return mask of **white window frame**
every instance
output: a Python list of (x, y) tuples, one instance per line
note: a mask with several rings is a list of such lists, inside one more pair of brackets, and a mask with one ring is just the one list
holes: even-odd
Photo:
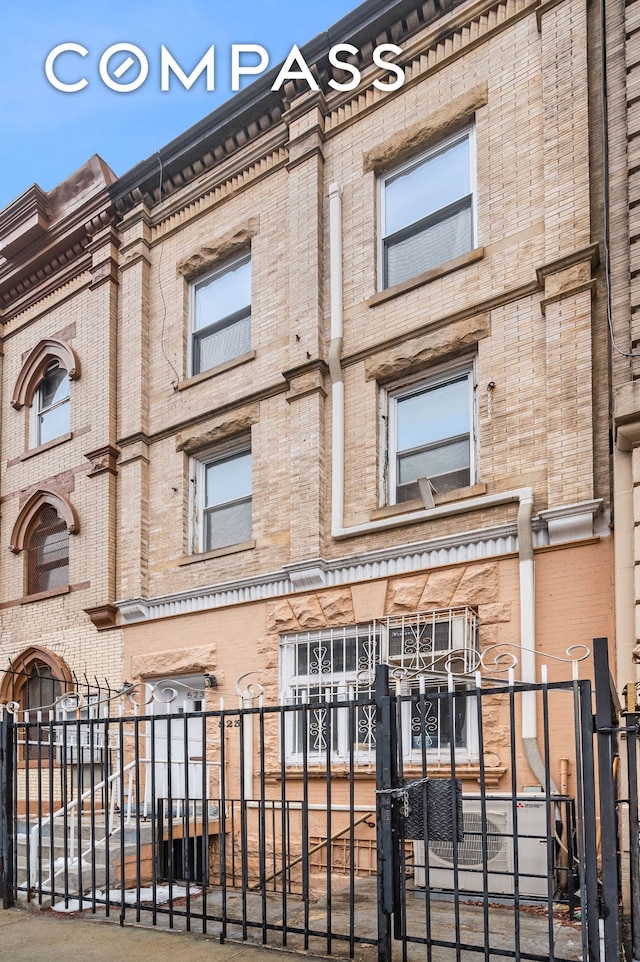
[[(44, 443), (41, 439), (41, 431), (40, 418), (55, 410), (66, 406), (69, 414), (69, 426), (66, 430), (48, 440), (53, 441), (60, 437), (64, 437), (70, 431), (71, 411), (70, 380), (68, 372), (62, 365), (55, 361), (48, 365), (34, 393), (33, 401), (30, 410), (30, 447), (38, 447)], [(55, 369), (62, 371), (66, 375), (68, 391), (65, 397), (50, 405), (43, 405), (42, 398), (42, 393), (46, 376)]]
[[(327, 758), (327, 750), (323, 735), (326, 711), (322, 702), (345, 703), (345, 708), (331, 709), (332, 744), (330, 753), (331, 761), (344, 761), (350, 757), (348, 701), (360, 694), (371, 696), (378, 646), (372, 623), (281, 635), (280, 643), (280, 703), (287, 705), (308, 705), (308, 733), (309, 743), (307, 758), (311, 764), (323, 765)], [(355, 748), (355, 757), (362, 762), (370, 762), (375, 758), (374, 709), (369, 706), (362, 706), (357, 710), (356, 727), (359, 740)], [(300, 735), (301, 711), (287, 712), (285, 718), (286, 761), (291, 764), (301, 763), (304, 753), (298, 746)], [(356, 638), (356, 655), (361, 646), (362, 654), (355, 668), (344, 670), (336, 669), (332, 656), (332, 644), (343, 645)], [(312, 670), (304, 674), (295, 674), (296, 648), (307, 646), (307, 659)]]
[[(206, 490), (206, 472), (208, 467), (217, 463), (221, 463), (240, 456), (247, 455), (251, 456), (251, 495), (238, 498), (236, 502), (249, 501), (252, 509), (253, 499), (253, 465), (252, 452), (250, 440), (246, 440), (242, 443), (236, 442), (231, 445), (218, 448), (213, 452), (209, 452), (191, 460), (190, 478), (192, 491), (190, 516), (191, 520), (189, 550), (193, 554), (232, 548), (236, 544), (241, 544), (252, 538), (253, 514), (249, 538), (242, 538), (235, 542), (213, 548), (205, 546), (205, 513), (210, 506), (205, 504)], [(220, 503), (218, 507), (235, 503), (230, 501)]]
[[(468, 138), (469, 144), (469, 184), (471, 199), (471, 214), (472, 236), (470, 251), (475, 249), (478, 245), (477, 202), (476, 149), (475, 125), (471, 124), (397, 167), (379, 177), (377, 202), (378, 208), (378, 290), (382, 291), (396, 285), (389, 285), (386, 281), (386, 266), (385, 243), (387, 239), (386, 226), (385, 196), (386, 186), (399, 176), (422, 165), (443, 151)], [(423, 219), (419, 219), (401, 230), (409, 232)], [(446, 209), (446, 206), (428, 216), (437, 220), (437, 215)], [(398, 283), (404, 283), (412, 278), (408, 278)], [(433, 270), (441, 265), (435, 264)]]
[[(247, 263), (251, 265), (251, 252), (246, 252), (241, 255), (225, 262), (217, 268), (190, 281), (189, 288), (189, 375), (194, 376), (214, 369), (220, 365), (215, 365), (209, 368), (202, 368), (201, 363), (196, 364), (197, 342), (202, 334), (206, 331), (213, 333), (234, 325), (248, 319), (251, 326), (252, 308), (252, 292), (248, 305), (201, 328), (196, 328), (196, 297), (198, 289), (213, 282)], [(248, 352), (243, 351), (238, 354), (228, 357), (219, 363), (224, 364)], [(248, 350), (250, 350), (251, 335), (250, 331), (250, 342)]]
[[(476, 666), (477, 638), (477, 616), (473, 609), (444, 609), (379, 619), (371, 623), (281, 635), (279, 656), (280, 670), (280, 703), (286, 705), (308, 705), (308, 764), (325, 766), (328, 755), (332, 763), (347, 761), (350, 757), (348, 701), (360, 695), (371, 699), (376, 663), (388, 664), (392, 674), (397, 669), (400, 694), (407, 695), (412, 691), (447, 690), (446, 660), (449, 653), (464, 646), (464, 676), (471, 676)], [(435, 658), (416, 653), (416, 646), (403, 645), (400, 655), (389, 650), (390, 631), (398, 628), (410, 638), (414, 627), (449, 624), (448, 648), (439, 648)], [(371, 764), (375, 758), (374, 716), (369, 706), (356, 707), (356, 740), (353, 759), (360, 764)], [(351, 671), (334, 670), (331, 655), (331, 644), (358, 636), (368, 661)], [(403, 755), (413, 764), (419, 765), (423, 757), (423, 746), (415, 735), (416, 712), (408, 700), (402, 706), (402, 733)], [(463, 736), (464, 745), (454, 746), (455, 764), (478, 760), (477, 720), (466, 695)], [(299, 710), (285, 713), (285, 756), (287, 764), (300, 765), (304, 754), (300, 746), (301, 720)], [(437, 738), (433, 744), (424, 746), (424, 755), (428, 762), (449, 762), (452, 749)], [(297, 675), (295, 668), (296, 646), (307, 647), (307, 662), (317, 658), (316, 671)], [(332, 744), (329, 753), (322, 731), (326, 723), (326, 708), (322, 706), (326, 701), (336, 703), (345, 702), (345, 708), (332, 709)], [(430, 700), (427, 693), (423, 703), (427, 711), (448, 711), (446, 697)], [(456, 689), (466, 688), (474, 684), (456, 677)]]
[(381, 391), (381, 449), (383, 453), (380, 483), (380, 502), (382, 506), (400, 504), (397, 500), (397, 402), (407, 397), (434, 389), (466, 376), (468, 381), (470, 439), (470, 471), (469, 484), (473, 485), (476, 481), (477, 459), (476, 374), (475, 364), (472, 358), (468, 360), (434, 370), (428, 377), (418, 377), (388, 386)]

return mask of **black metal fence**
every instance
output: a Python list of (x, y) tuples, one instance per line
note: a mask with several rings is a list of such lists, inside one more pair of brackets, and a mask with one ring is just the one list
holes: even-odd
[[(608, 667), (596, 660), (596, 677), (607, 675), (606, 696), (599, 690), (595, 730), (593, 690), (589, 680), (556, 681), (524, 686), (512, 680), (391, 677), (383, 665), (366, 693), (348, 692), (289, 705), (226, 708), (207, 705), (203, 691), (189, 694), (191, 710), (172, 710), (172, 701), (141, 698), (134, 712), (124, 712), (123, 697), (92, 700), (69, 697), (47, 712), (3, 711), (0, 727), (0, 892), (5, 908), (19, 898), (64, 911), (90, 911), (112, 917), (347, 957), (445, 959), (607, 960), (620, 958), (622, 883), (619, 813), (630, 823), (631, 898), (637, 898), (638, 853), (636, 748), (637, 718), (628, 717), (624, 730), (629, 756), (629, 794), (616, 788), (617, 718), (611, 710)], [(537, 759), (522, 739), (522, 716), (535, 712)]]

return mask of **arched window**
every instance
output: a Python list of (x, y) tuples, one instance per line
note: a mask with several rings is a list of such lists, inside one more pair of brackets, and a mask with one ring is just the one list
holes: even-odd
[(76, 353), (70, 345), (55, 339), (46, 339), (39, 342), (24, 362), (14, 388), (11, 403), (15, 409), (30, 408), (31, 427), (29, 445), (33, 448), (70, 433), (70, 381), (80, 378), (80, 365)]
[(69, 531), (65, 522), (51, 505), (45, 505), (36, 516), (36, 522), (27, 538), (27, 594), (33, 594), (67, 586), (69, 582)]
[(22, 745), (19, 757), (21, 761), (38, 761), (49, 759), (52, 728), (49, 723), (55, 716), (55, 701), (66, 691), (73, 687), (71, 674), (65, 663), (50, 651), (32, 646), (11, 663), (9, 670), (4, 673), (0, 690), (0, 702), (14, 701), (18, 703), (21, 712), (29, 712), (28, 716), (19, 715), (17, 720), (29, 722), (19, 733), (19, 739)]
[(70, 382), (68, 373), (56, 360), (47, 367), (42, 380), (37, 387), (32, 408), (33, 414), (31, 437), (31, 446), (36, 447), (70, 432)]

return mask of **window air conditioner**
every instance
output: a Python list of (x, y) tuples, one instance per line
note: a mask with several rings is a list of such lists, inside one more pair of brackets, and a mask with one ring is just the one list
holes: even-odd
[[(517, 844), (518, 860), (518, 890), (521, 897), (546, 897), (548, 892), (547, 875), (547, 841), (548, 835), (545, 797), (540, 795), (517, 796), (517, 836), (513, 816), (512, 796), (504, 795), (486, 796), (486, 861), (488, 893), (496, 896), (514, 893), (515, 865), (514, 848)], [(463, 810), (464, 840), (457, 845), (458, 872), (457, 891), (475, 893), (484, 892), (482, 837), (482, 813), (480, 796), (463, 797)], [(425, 842), (413, 841), (415, 886), (435, 890), (452, 891), (454, 887), (453, 842), (428, 841), (428, 866), (425, 866)]]

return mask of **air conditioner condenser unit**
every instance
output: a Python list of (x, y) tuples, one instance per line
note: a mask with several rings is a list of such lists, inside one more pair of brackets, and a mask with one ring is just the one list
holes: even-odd
[[(486, 867), (488, 892), (496, 896), (514, 893), (516, 866), (515, 850), (517, 845), (517, 873), (519, 894), (524, 897), (546, 897), (548, 893), (547, 843), (549, 831), (547, 824), (547, 809), (545, 797), (540, 795), (518, 796), (516, 800), (517, 817), (514, 824), (512, 795), (492, 795), (485, 798), (486, 828)], [(456, 845), (458, 873), (457, 891), (475, 893), (484, 891), (483, 836), (482, 828), (483, 816), (480, 796), (465, 796), (463, 800), (463, 817), (464, 839)], [(454, 891), (454, 842), (428, 841), (428, 862), (425, 866), (425, 841), (413, 841), (414, 880), (416, 887)]]

